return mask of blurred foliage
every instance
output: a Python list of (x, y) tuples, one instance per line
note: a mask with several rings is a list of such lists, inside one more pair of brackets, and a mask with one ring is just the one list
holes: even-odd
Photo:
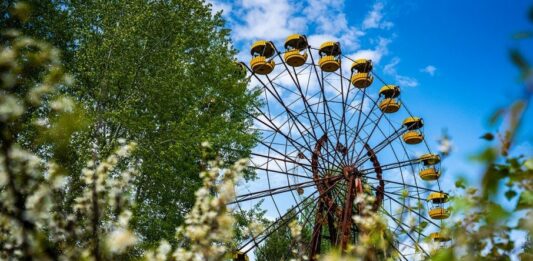
[[(515, 138), (520, 131), (522, 125), (526, 122), (525, 113), (530, 105), (533, 92), (533, 69), (525, 57), (516, 49), (511, 49), (510, 58), (520, 72), (520, 79), (524, 86), (522, 96), (505, 108), (497, 109), (489, 119), (490, 126), (499, 130), (484, 134), (481, 138), (491, 143), (486, 148), (472, 158), (483, 165), (485, 169), (481, 176), (481, 188), (468, 187), (464, 180), (457, 180), (456, 185), (459, 195), (455, 196), (453, 222), (448, 222), (449, 226), (443, 229), (442, 233), (453, 238), (449, 243), (437, 244), (437, 248), (431, 257), (432, 260), (511, 260), (512, 256), (518, 255), (521, 260), (533, 260), (531, 237), (533, 230), (533, 154), (517, 155), (513, 151), (515, 142)], [(520, 234), (526, 234), (527, 241), (523, 246), (517, 245), (515, 241)], [(531, 32), (525, 32), (515, 35), (518, 40), (531, 37)], [(533, 23), (533, 7), (528, 15)]]
[[(120, 257), (125, 249), (135, 242), (136, 238), (128, 228), (128, 222), (131, 212), (126, 209), (131, 203), (129, 182), (135, 173), (133, 165), (122, 165), (136, 145), (122, 143), (120, 148), (109, 155), (101, 155), (94, 151), (92, 159), (78, 175), (83, 178), (82, 192), (69, 204), (65, 204), (63, 196), (69, 193), (69, 171), (58, 163), (64, 156), (61, 151), (65, 150), (71, 136), (86, 125), (85, 114), (82, 108), (71, 99), (57, 93), (58, 88), (70, 84), (70, 76), (65, 73), (57, 50), (47, 43), (32, 39), (14, 30), (3, 31), (0, 53), (0, 260), (113, 260)], [(23, 139), (27, 146), (45, 142), (58, 160), (41, 158), (21, 147), (19, 135), (33, 125), (33, 131)]]
[[(132, 220), (146, 247), (153, 246), (162, 238), (175, 242), (173, 229), (184, 221), (184, 216), (194, 205), (194, 192), (202, 185), (197, 173), (202, 171), (200, 142), (210, 141), (216, 156), (228, 164), (247, 156), (254, 143), (254, 132), (250, 130), (251, 122), (248, 112), (255, 101), (255, 94), (249, 91), (233, 60), (236, 53), (232, 46), (220, 14), (212, 14), (211, 9), (205, 2), (185, 0), (173, 1), (51, 1), (29, 0), (25, 2), (3, 1), (0, 5), (2, 12), (0, 19), (3, 28), (16, 28), (25, 34), (48, 41), (59, 49), (65, 66), (72, 75), (71, 84), (58, 87), (60, 94), (74, 97), (79, 104), (69, 115), (50, 117), (48, 124), (62, 126), (64, 132), (48, 132), (36, 138), (35, 131), (39, 129), (30, 124), (22, 125), (17, 138), (20, 144), (44, 158), (53, 158), (71, 173), (79, 173), (92, 156), (91, 148), (95, 147), (100, 154), (107, 154), (116, 147), (118, 138), (136, 141), (139, 145), (132, 160), (142, 162), (135, 192), (137, 202)], [(70, 177), (70, 193), (64, 197), (68, 205), (82, 192), (83, 182), (78, 174)], [(37, 111), (27, 110), (27, 122), (41, 118), (47, 107)], [(39, 72), (29, 71), (23, 79), (30, 81)]]

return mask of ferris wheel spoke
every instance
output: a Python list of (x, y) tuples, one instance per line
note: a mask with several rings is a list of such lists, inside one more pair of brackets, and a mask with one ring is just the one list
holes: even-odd
[[(269, 81), (272, 88), (269, 88), (264, 82), (264, 81), (259, 78), (250, 68), (246, 66), (255, 78), (255, 79), (259, 81), (263, 87), (264, 90), (268, 91), (274, 98), (278, 103), (280, 105), (284, 108), (287, 113), (292, 119), (293, 121), (298, 122), (301, 126), (306, 127), (298, 119), (294, 117), (293, 112), (287, 107), (279, 93), (272, 83), (271, 79), (267, 76), (266, 77), (268, 81)], [(304, 136), (299, 128), (297, 126), (297, 128), (300, 133), (300, 135)], [(260, 109), (256, 107), (257, 111), (263, 113)], [(314, 139), (317, 140), (317, 136), (313, 136)]]
[[(389, 180), (385, 179), (380, 179), (387, 183), (397, 184), (402, 186), (411, 187), (413, 188), (425, 190), (431, 192), (438, 192), (440, 191), (434, 190), (429, 188), (421, 187), (415, 185), (403, 183), (396, 181)], [(367, 176), (365, 176), (365, 178), (375, 180), (379, 180), (379, 179)]]
[[(272, 131), (292, 140), (288, 135), (292, 134), (290, 133), (286, 133), (282, 131), (282, 127), (283, 128), (290, 123), (290, 118), (285, 121), (276, 123), (276, 117), (270, 117), (268, 116), (257, 108), (255, 109), (260, 112), (260, 115), (249, 114), (252, 118), (260, 123), (264, 126), (268, 128)], [(306, 135), (298, 128), (297, 124), (295, 124), (300, 135), (300, 136), (305, 143), (308, 144), (308, 141), (305, 139)], [(306, 129), (304, 125), (305, 133), (310, 133), (307, 128)]]
[[(320, 204), (321, 203), (316, 203), (318, 204), (314, 204), (314, 205), (312, 208), (304, 218), (304, 222), (301, 224), (299, 225), (303, 228), (307, 227), (306, 226), (310, 221), (311, 215), (312, 217), (314, 213)], [(292, 240), (292, 241), (290, 244), (289, 248), (287, 248), (287, 254), (288, 256), (293, 249), (293, 248), (296, 243), (296, 240)]]
[[(383, 213), (393, 220), (402, 230), (413, 242), (416, 246), (424, 252), (426, 256), (430, 256), (429, 255), (424, 248), (421, 247), (417, 240), (415, 240), (411, 234), (404, 228), (402, 224), (404, 224), (404, 223), (398, 220), (391, 215), (382, 207), (380, 208), (382, 209), (381, 213)], [(420, 232), (415, 230), (417, 233), (421, 234)]]
[[(305, 111), (309, 119), (311, 119), (310, 115), (313, 115), (314, 120), (318, 123), (320, 122), (317, 115), (312, 109), (309, 103), (308, 99), (306, 99), (306, 95), (304, 95), (302, 88), (299, 82), (298, 73), (297, 75), (296, 70), (293, 66), (293, 70), (295, 73), (295, 77), (297, 84), (296, 86), (304, 105)], [(323, 128), (322, 124), (316, 124), (322, 130), (325, 134), (325, 130)], [(317, 136), (315, 133), (315, 137)], [(309, 88), (308, 86), (307, 89)], [(314, 132), (314, 127), (313, 130)]]
[[(404, 161), (400, 161), (398, 162), (381, 165), (381, 170), (385, 171), (386, 170), (390, 170), (397, 169), (412, 165), (419, 164), (422, 160), (418, 158), (414, 159), (412, 159)], [(367, 175), (370, 174), (375, 173), (375, 168), (368, 168), (360, 171), (363, 175)]]
[[(300, 213), (303, 208), (307, 207), (313, 203), (318, 200), (318, 197), (309, 202), (302, 208), (299, 206), (306, 203), (307, 199), (311, 198), (318, 191), (315, 191), (297, 204), (286, 211), (284, 215), (281, 216), (271, 223), (257, 235), (252, 235), (252, 239), (250, 239), (240, 246), (238, 250), (239, 252), (243, 252), (245, 254), (252, 249), (256, 247), (261, 243), (279, 228), (279, 227), (287, 225), (291, 219), (295, 217)], [(300, 209), (296, 212), (293, 212), (296, 208)], [(248, 249), (244, 250), (248, 245)], [(253, 245), (250, 245), (253, 241)]]
[[(402, 135), (401, 131), (395, 131), (393, 135), (392, 134), (390, 138), (388, 138), (372, 149), (377, 153), (387, 145), (394, 140)], [(368, 144), (369, 141), (372, 136), (372, 135), (378, 126), (381, 119), (384, 117), (385, 113), (381, 112), (379, 117), (376, 122), (375, 122), (373, 127), (364, 144)], [(365, 148), (361, 148), (356, 157), (355, 156), (356, 161), (355, 165), (358, 166), (361, 164), (359, 158), (364, 149)], [(366, 159), (367, 159), (371, 158), (368, 156), (366, 156)], [(366, 160), (362, 160), (362, 162), (365, 162)], [(406, 132), (406, 128), (401, 128), (405, 129)], [(365, 159), (365, 157), (362, 158)]]
[[(336, 127), (333, 116), (332, 115), (331, 109), (328, 103), (328, 99), (326, 96), (325, 91), (324, 82), (329, 83), (326, 79), (325, 81), (322, 70), (321, 72), (322, 78), (321, 76), (322, 83), (320, 86), (323, 100), (324, 114), (329, 120), (333, 129), (334, 136), (336, 141), (340, 144), (340, 129), (339, 127), (339, 132), (337, 132)], [(334, 150), (336, 158), (339, 158), (342, 165), (346, 165), (345, 159), (346, 158), (339, 155), (339, 151), (336, 149)], [(327, 127), (327, 121), (325, 118), (324, 123)], [(331, 143), (331, 140), (330, 142), (328, 138), (329, 143)], [(338, 145), (334, 145), (335, 147)], [(316, 66), (315, 69), (316, 71)]]
[[(425, 199), (418, 197), (410, 195), (407, 192), (407, 195), (401, 194), (403, 193), (392, 192), (385, 190), (384, 191), (385, 194), (390, 194), (398, 196), (403, 197), (409, 198), (421, 201), (425, 201), (427, 199)], [(375, 191), (377, 191), (377, 188), (374, 186), (371, 185), (373, 184), (365, 183), (368, 184), (371, 189)]]
[[(238, 250), (243, 252), (245, 254), (251, 250), (252, 248), (256, 247), (263, 241), (280, 227), (286, 225), (290, 220), (298, 215), (301, 211), (322, 198), (326, 194), (322, 194), (315, 198), (309, 201), (307, 201), (319, 191), (316, 190), (302, 200), (299, 203), (287, 210), (285, 214), (272, 223), (255, 237), (252, 235), (253, 239), (249, 240), (238, 249)], [(333, 184), (327, 189), (325, 193), (329, 192), (335, 185), (339, 180), (335, 180)], [(254, 242), (254, 245), (244, 251), (242, 250), (252, 242)], [(305, 206), (301, 207), (300, 206), (305, 204)], [(261, 237), (258, 241), (257, 239), (261, 236)], [(295, 209), (298, 209), (295, 213)]]
[[(313, 66), (313, 70), (316, 76), (318, 84), (319, 84), (323, 104), (322, 104), (324, 116), (324, 129), (325, 133), (328, 133), (328, 118), (330, 122), (335, 134), (337, 140), (339, 140), (338, 137), (334, 122), (331, 116), (331, 112), (329, 107), (328, 104), (327, 98), (325, 94), (324, 81), (323, 71), (320, 72), (320, 76), (316, 67), (317, 66)], [(341, 161), (339, 165), (345, 165), (344, 158), (340, 157), (339, 156), (337, 150), (333, 150), (335, 151), (335, 158), (340, 158), (340, 162)], [(309, 57), (310, 57), (313, 64), (315, 64), (313, 54), (311, 51), (311, 47), (310, 46), (308, 47), (309, 53)], [(328, 141), (329, 143), (329, 138)]]
[[(402, 127), (389, 136), (387, 137), (377, 145), (371, 149), (377, 154), (378, 153), (388, 145), (405, 133), (407, 130), (406, 128)], [(359, 157), (362, 152), (364, 148), (362, 148), (358, 154), (358, 155), (354, 164), (355, 166), (359, 166), (364, 163), (371, 158), (367, 154), (360, 158)], [(365, 143), (365, 144), (369, 141), (370, 137), (371, 136), (369, 136)]]
[[(308, 140), (304, 138), (305, 136), (300, 129), (299, 126), (305, 127), (291, 111), (286, 107), (282, 104), (285, 110), (294, 121), (296, 119), (297, 124), (294, 125), (302, 138), (306, 146), (305, 146), (294, 140), (288, 137), (288, 135), (281, 131), (281, 129), (258, 108), (255, 109), (261, 113), (265, 119), (271, 123), (269, 124), (254, 115), (250, 115), (255, 119), (260, 122), (264, 125), (270, 128), (284, 136), (295, 148), (294, 143), (297, 143), (300, 147), (310, 151), (311, 146)], [(329, 150), (327, 154), (326, 153), (327, 158), (321, 157), (326, 162), (331, 165), (339, 164), (340, 163), (337, 158), (333, 157), (333, 163), (328, 155), (330, 155)], [(312, 137), (317, 141), (315, 136)], [(311, 133), (308, 130), (307, 133)]]
[(342, 110), (342, 116), (340, 129), (344, 129), (344, 142), (345, 146), (347, 146), (348, 140), (347, 132), (346, 113), (346, 107), (347, 109), (346, 103), (350, 93), (350, 84), (348, 84), (346, 92), (346, 95), (344, 92), (343, 78), (342, 71), (343, 71), (341, 65), (340, 76), (341, 92), (341, 96), (342, 106), (341, 104)]
[(248, 166), (256, 170), (263, 171), (280, 174), (283, 175), (290, 176), (298, 178), (312, 179), (312, 177), (301, 175), (296, 174), (288, 172), (289, 171), (275, 170), (267, 168), (258, 167), (254, 166)]
[[(307, 100), (303, 94), (301, 87), (295, 67), (292, 67), (294, 72), (294, 76), (293, 73), (292, 75), (287, 65), (284, 60), (283, 58), (282, 60), (281, 53), (277, 50), (277, 55), (282, 62), (285, 68), (285, 70), (288, 74), (298, 90), (300, 97), (301, 97), (304, 104), (306, 113), (309, 120), (311, 123), (311, 118), (309, 114), (308, 105)], [(317, 136), (315, 132), (314, 133), (314, 128), (312, 128), (315, 139)], [(316, 115), (314, 115), (316, 121), (318, 122)], [(291, 90), (292, 93), (296, 94), (298, 93), (296, 93)], [(321, 125), (318, 126), (322, 127)]]
[[(379, 127), (379, 123), (384, 116), (390, 124), (390, 122), (383, 111), (381, 111), (377, 114), (379, 115), (378, 119), (374, 121), (372, 119), (371, 121), (373, 124), (372, 130), (371, 130), (369, 135), (367, 135), (366, 141), (362, 144), (367, 144), (375, 130)], [(372, 107), (368, 113), (367, 113), (362, 125), (365, 125), (365, 122), (369, 119), (372, 114), (374, 114), (374, 111), (377, 106), (377, 102), (373, 99), (364, 91), (363, 94), (363, 101), (365, 97), (373, 103)], [(355, 159), (357, 161), (361, 154), (363, 150), (363, 148), (361, 148)], [(351, 158), (354, 159), (354, 154), (352, 153), (356, 150), (354, 146), (354, 150), (352, 150)], [(359, 134), (359, 133), (362, 128), (361, 129), (357, 129), (356, 136), (355, 134), (356, 138)], [(362, 101), (361, 104), (361, 108), (363, 104), (364, 103)], [(355, 144), (355, 138), (354, 141), (352, 144)], [(362, 114), (362, 107), (360, 113)], [(395, 129), (393, 125), (394, 130), (397, 131), (396, 128)], [(357, 165), (359, 164), (354, 164)]]
[(434, 222), (426, 217), (422, 215), (418, 212), (413, 210), (413, 208), (409, 206), (404, 205), (406, 204), (401, 203), (393, 197), (392, 197), (389, 195), (385, 194), (388, 198), (400, 205), (404, 207), (411, 212), (415, 214), (425, 220), (438, 228), (440, 228), (441, 227)]
[(403, 259), (403, 260), (408, 261), (408, 259), (396, 246), (393, 242), (391, 242), (389, 238), (385, 237), (386, 240), (389, 244)]
[(354, 156), (355, 146), (356, 140), (360, 133), (363, 128), (360, 126), (364, 126), (366, 122), (370, 117), (371, 113), (375, 108), (377, 104), (376, 103), (371, 107), (370, 112), (366, 114), (366, 116), (361, 124), (360, 123), (361, 118), (360, 118), (363, 111), (364, 97), (366, 97), (371, 98), (366, 95), (366, 88), (363, 92), (363, 96), (362, 101), (360, 107), (359, 113), (357, 126), (353, 141), (352, 142), (349, 147), (349, 149), (351, 152), (350, 158), (354, 159), (353, 158)]
[(260, 198), (272, 195), (274, 195), (308, 187), (315, 186), (316, 182), (330, 180), (336, 182), (343, 177), (339, 176), (331, 176), (329, 177), (321, 178), (316, 180), (312, 180), (299, 183), (291, 184), (284, 186), (258, 191), (237, 196), (235, 200), (227, 204), (233, 204)]
[[(250, 116), (261, 123), (265, 126), (269, 127), (274, 131), (284, 137), (287, 141), (291, 143), (292, 146), (298, 149), (302, 150), (306, 150), (312, 153), (314, 152), (311, 150), (309, 145), (305, 146), (290, 137), (286, 134), (277, 126), (274, 123), (268, 124), (264, 121), (257, 117), (253, 115)], [(260, 140), (258, 141), (270, 149), (274, 149), (270, 146), (264, 143)], [(328, 161), (321, 157), (322, 159), (331, 164), (332, 163)], [(265, 117), (267, 121), (269, 121), (268, 117)], [(279, 155), (284, 155), (278, 151), (276, 152), (281, 154)], [(310, 159), (306, 158), (309, 162), (310, 162)], [(303, 140), (307, 143), (305, 139)], [(297, 144), (298, 146), (294, 145)]]
[[(301, 167), (312, 173), (313, 172), (312, 167), (311, 165), (302, 163), (294, 160), (285, 156), (285, 158), (280, 158), (269, 155), (265, 155), (251, 152), (251, 155), (266, 158), (268, 162), (268, 160), (280, 161), (289, 163), (296, 164)], [(326, 172), (322, 172), (329, 169), (324, 169), (323, 167), (317, 166), (317, 171), (318, 169), (319, 173), (323, 174)], [(273, 148), (269, 148), (270, 150), (275, 152), (280, 155), (281, 155), (283, 156), (287, 154), (282, 154), (277, 150)], [(305, 155), (302, 157), (305, 158)], [(262, 141), (259, 142), (262, 143)]]
[[(291, 110), (289, 108), (285, 103), (283, 99), (268, 76), (266, 76), (267, 80), (269, 81), (271, 86), (272, 86), (273, 92), (265, 85), (265, 88), (271, 92), (271, 94), (275, 96), (278, 102), (283, 108), (294, 122), (296, 122), (301, 126), (305, 128), (305, 125), (298, 119), (299, 118), (294, 116), (294, 112)], [(296, 125), (297, 128), (302, 136), (304, 136), (303, 135), (299, 129), (298, 125)], [(318, 139), (316, 135), (312, 137), (316, 140), (315, 141)]]
[[(254, 156), (265, 158), (270, 160), (286, 162), (287, 163), (296, 164), (296, 165), (301, 167), (310, 172), (312, 172), (311, 165), (309, 164), (305, 164), (301, 162), (296, 161), (290, 158), (280, 158), (272, 156), (256, 153), (253, 152), (249, 155)], [(340, 173), (340, 171), (336, 170), (332, 170), (318, 166), (317, 168), (324, 171), (328, 170), (328, 171), (336, 173)], [(265, 165), (264, 164), (264, 163), (258, 166), (260, 167)], [(251, 167), (259, 167), (255, 165)], [(311, 177), (304, 176), (304, 177), (311, 178)], [(283, 154), (280, 155), (283, 156)]]
[[(304, 164), (287, 157), (286, 154), (283, 153), (261, 140), (257, 140), (258, 142), (259, 143), (266, 147), (270, 151), (272, 151), (281, 156), (285, 156), (285, 158), (280, 158), (274, 157), (270, 155), (264, 155), (257, 153), (251, 153), (252, 156), (257, 156), (270, 159), (273, 160), (277, 160), (285, 162), (290, 163), (296, 164), (302, 167), (311, 172), (312, 172), (312, 167), (311, 169), (308, 167), (312, 166), (308, 164)], [(303, 157), (300, 159), (306, 159), (311, 164), (311, 160), (303, 153), (299, 154)], [(317, 167), (318, 171), (324, 170), (328, 170), (331, 168), (326, 168), (318, 166)], [(321, 174), (325, 174), (322, 171)]]
[[(340, 143), (341, 142), (341, 138), (343, 127), (346, 133), (345, 117), (346, 111), (344, 96), (344, 91), (342, 82), (343, 82), (341, 77), (341, 90), (336, 89), (334, 85), (329, 82), (330, 81), (324, 80), (324, 81), (327, 85), (334, 89), (338, 94), (330, 98), (329, 99), (329, 104), (331, 104), (340, 103), (342, 108), (342, 115), (338, 115), (338, 114), (335, 110), (331, 110), (329, 105), (328, 108), (328, 113), (329, 113), (333, 128), (336, 124), (332, 121), (335, 119), (340, 125), (338, 131), (334, 129), (335, 136), (336, 140)], [(341, 98), (341, 102), (336, 101), (336, 98), (337, 99)], [(324, 94), (323, 94), (326, 100), (326, 106), (328, 101)], [(337, 118), (334, 118), (332, 114), (336, 114)], [(345, 140), (345, 145), (347, 142), (347, 140)], [(329, 75), (335, 75), (333, 73)], [(345, 159), (342, 160), (345, 162)]]

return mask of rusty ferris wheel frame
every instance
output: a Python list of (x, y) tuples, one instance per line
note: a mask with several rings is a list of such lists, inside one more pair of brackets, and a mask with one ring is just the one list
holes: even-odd
[[(312, 227), (311, 237), (306, 247), (311, 259), (320, 253), (324, 241), (335, 247), (345, 250), (349, 244), (357, 244), (357, 234), (362, 232), (353, 221), (352, 216), (359, 214), (365, 202), (354, 204), (357, 194), (371, 194), (375, 199), (371, 204), (371, 210), (380, 213), (386, 218), (391, 232), (396, 235), (396, 242), (388, 242), (402, 259), (408, 260), (408, 252), (428, 254), (421, 243), (428, 235), (422, 230), (411, 230), (405, 217), (414, 217), (416, 223), (424, 222), (438, 231), (441, 225), (427, 217), (422, 208), (414, 208), (410, 205), (412, 200), (419, 206), (424, 206), (428, 193), (439, 193), (441, 189), (437, 179), (435, 183), (424, 183), (416, 174), (416, 167), (421, 164), (423, 158), (411, 156), (407, 144), (400, 138), (410, 130), (408, 126), (396, 124), (392, 114), (379, 110), (381, 95), (375, 97), (366, 91), (372, 88), (356, 88), (351, 82), (353, 70), (348, 78), (343, 73), (342, 62), (357, 62), (339, 52), (339, 70), (329, 72), (322, 70), (316, 56), (321, 50), (307, 45), (298, 51), (305, 54), (306, 62), (297, 67), (288, 64), (286, 55), (290, 50), (280, 51), (271, 43), (273, 48), (272, 53), (264, 62), (273, 64), (271, 72), (261, 73), (243, 63), (249, 81), (261, 90), (263, 104), (250, 114), (254, 121), (254, 127), (260, 134), (257, 147), (251, 152), (252, 161), (250, 168), (256, 172), (258, 179), (252, 182), (264, 187), (257, 189), (237, 189), (236, 198), (230, 205), (242, 212), (244, 203), (269, 200), (278, 217), (260, 232), (253, 235), (238, 246), (239, 255), (244, 255), (261, 244), (276, 231), (287, 225), (290, 219), (297, 218), (303, 226)], [(280, 201), (281, 197), (292, 199), (295, 203), (283, 211)], [(372, 70), (371, 75), (385, 86), (390, 86)], [(412, 117), (410, 112), (402, 103), (402, 109), (406, 115)], [(424, 150), (430, 151), (428, 144), (424, 139)], [(399, 210), (393, 212), (393, 206)]]

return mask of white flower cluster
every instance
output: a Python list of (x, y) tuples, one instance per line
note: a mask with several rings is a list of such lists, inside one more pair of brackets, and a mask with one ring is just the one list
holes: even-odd
[[(357, 194), (354, 203), (357, 207), (358, 213), (351, 218), (359, 231), (357, 240), (358, 244), (354, 246), (349, 246), (347, 251), (352, 255), (351, 260), (373, 260), (382, 255), (393, 261), (393, 258), (397, 253), (392, 250), (390, 245), (393, 239), (388, 228), (387, 222), (379, 213), (372, 210), (375, 197), (366, 193), (361, 194)], [(325, 260), (345, 260), (343, 259), (331, 259), (332, 257)]]
[(290, 250), (295, 258), (292, 258), (289, 260), (294, 261), (305, 261), (309, 259), (307, 255), (301, 253), (305, 253), (308, 251), (307, 250), (304, 246), (302, 240), (302, 228), (300, 224), (299, 224), (297, 220), (293, 220), (289, 223), (289, 227), (291, 234), (292, 237), (295, 242), (293, 249)]
[[(109, 175), (121, 159), (128, 156), (135, 147), (135, 143), (122, 146), (120, 150), (127, 151), (121, 158), (115, 153), (92, 170), (84, 169), (84, 175), (93, 175), (93, 179), (85, 178), (86, 188), (82, 196), (76, 199), (72, 207), (75, 211), (71, 212), (67, 206), (65, 214), (57, 210), (63, 204), (61, 198), (57, 198), (58, 194), (65, 193), (64, 178), (56, 164), (50, 163), (45, 165), (42, 160), (30, 153), (14, 146), (8, 155), (9, 166), (5, 166), (6, 154), (1, 154), (0, 175), (2, 179), (0, 195), (0, 242), (4, 247), (0, 251), (0, 258), (20, 258), (31, 253), (38, 253), (42, 251), (42, 240), (49, 240), (61, 244), (54, 247), (64, 250), (62, 255), (53, 258), (64, 258), (69, 259), (83, 254), (90, 255), (85, 247), (89, 247), (88, 241), (69, 241), (69, 239), (82, 238), (93, 232), (85, 225), (95, 216), (94, 205), (98, 208), (102, 219), (98, 226), (102, 238), (106, 238), (107, 248), (113, 253), (121, 253), (128, 247), (136, 243), (137, 239), (128, 228), (129, 220), (132, 214), (129, 210), (122, 210), (116, 219), (108, 220), (102, 217), (113, 216), (108, 213), (119, 209), (124, 209), (128, 204), (130, 198), (126, 197), (131, 177), (136, 172), (130, 169)], [(15, 179), (8, 173), (16, 174), (24, 180)], [(95, 195), (91, 193), (93, 187), (99, 192)], [(126, 198), (118, 201), (119, 195)], [(87, 166), (93, 166), (92, 162)], [(97, 204), (93, 204), (96, 199)]]
[[(222, 169), (223, 162), (219, 161), (212, 161), (208, 163), (207, 170), (201, 172), (200, 176), (203, 180), (203, 185), (196, 193), (196, 201), (191, 211), (187, 214), (184, 226), (178, 228), (177, 233), (178, 240), (187, 246), (178, 247), (172, 254), (172, 258), (176, 260), (190, 261), (218, 260), (222, 260), (229, 251), (228, 246), (233, 240), (233, 229), (234, 219), (227, 209), (226, 205), (234, 199), (235, 195), (234, 187), (237, 179), (247, 165), (247, 159), (241, 159), (227, 169)], [(146, 260), (164, 260), (170, 256), (170, 246), (167, 241), (163, 241), (155, 252), (150, 251), (145, 254)], [(210, 146), (206, 143), (204, 147)], [(223, 173), (222, 177), (219, 173)]]
[(445, 135), (439, 139), (438, 142), (439, 143), (438, 147), (438, 151), (444, 156), (448, 156), (451, 152), (453, 147), (452, 141), (450, 139), (447, 135)]
[[(50, 98), (48, 107), (42, 105), (45, 96), (52, 96), (58, 86), (72, 81), (62, 70), (59, 58), (59, 52), (47, 44), (24, 37), (15, 31), (7, 31), (3, 35), (7, 41), (0, 51), (0, 260), (74, 260), (113, 259), (113, 254), (122, 253), (128, 247), (136, 243), (137, 239), (127, 227), (132, 214), (127, 208), (130, 203), (131, 180), (135, 172), (136, 165), (130, 161), (126, 161), (135, 147), (135, 143), (126, 144), (123, 140), (119, 149), (102, 162), (96, 157), (87, 166), (83, 171), (83, 193), (71, 203), (66, 197), (73, 190), (72, 178), (77, 177), (50, 159), (45, 160), (22, 148), (18, 143), (24, 115), (29, 109), (38, 110), (49, 110), (56, 115), (73, 112), (75, 107), (73, 100), (67, 97)], [(45, 116), (37, 119), (38, 126), (48, 131), (50, 119)], [(34, 75), (35, 79), (23, 74), (28, 67), (41, 69), (41, 73)]]

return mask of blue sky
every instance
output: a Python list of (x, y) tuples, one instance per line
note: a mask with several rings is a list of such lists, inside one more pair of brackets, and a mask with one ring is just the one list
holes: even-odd
[[(255, 40), (262, 39), (273, 40), (279, 48), (287, 35), (294, 33), (306, 34), (314, 47), (326, 40), (340, 40), (344, 54), (371, 58), (376, 65), (375, 70), (390, 82), (394, 82), (402, 87), (402, 98), (409, 107), (425, 119), (427, 140), (435, 147), (443, 129), (447, 129), (453, 141), (454, 151), (445, 164), (449, 176), (465, 175), (472, 181), (476, 181), (475, 176), (480, 173), (477, 167), (467, 158), (487, 144), (484, 140), (478, 138), (488, 130), (487, 120), (496, 109), (506, 105), (521, 95), (524, 87), (518, 80), (518, 69), (509, 61), (508, 48), (518, 48), (533, 62), (532, 40), (518, 41), (511, 37), (515, 33), (533, 28), (527, 17), (527, 11), (533, 4), (526, 1), (366, 1), (320, 0), (295, 1), (283, 0), (253, 0), (233, 1), (217, 0), (211, 2), (216, 10), (222, 10), (228, 26), (232, 31), (232, 38), (237, 49), (242, 50), (238, 57), (245, 61), (249, 59), (248, 48)], [(532, 155), (533, 125), (529, 120), (523, 127), (516, 143), (517, 147), (516, 153)], [(530, 106), (525, 118), (533, 119), (533, 110)]]
[[(429, 146), (436, 150), (442, 130), (446, 129), (453, 141), (453, 153), (442, 163), (446, 171), (441, 181), (442, 189), (453, 193), (453, 183), (461, 175), (473, 184), (478, 183), (482, 170), (468, 158), (489, 144), (479, 137), (488, 131), (492, 131), (487, 124), (489, 116), (499, 108), (508, 105), (523, 94), (524, 86), (519, 80), (519, 72), (509, 59), (509, 48), (519, 48), (527, 59), (533, 62), (533, 40), (516, 41), (512, 37), (514, 33), (533, 29), (533, 24), (528, 21), (527, 12), (533, 3), (528, 1), (459, 1), (455, 0), (437, 1), (365, 1), (319, 0), (294, 1), (288, 0), (245, 0), (239, 1), (211, 0), (214, 10), (222, 10), (232, 34), (235, 47), (240, 51), (238, 58), (246, 62), (250, 60), (249, 47), (255, 40), (272, 40), (281, 50), (286, 36), (295, 33), (306, 34), (311, 45), (317, 47), (324, 41), (331, 40), (340, 41), (345, 56), (372, 59), (374, 63), (374, 71), (391, 83), (399, 84), (402, 89), (402, 100), (413, 113), (424, 118), (426, 126), (424, 130)], [(530, 120), (525, 122), (516, 140), (514, 154), (533, 155), (533, 125)], [(525, 119), (533, 119), (533, 109), (531, 105), (525, 115)], [(375, 84), (370, 87), (376, 94), (381, 86)]]

